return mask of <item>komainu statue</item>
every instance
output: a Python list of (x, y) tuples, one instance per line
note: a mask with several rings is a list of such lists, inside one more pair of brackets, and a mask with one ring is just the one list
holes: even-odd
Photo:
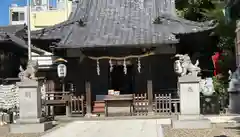
[(199, 61), (197, 60), (195, 64), (192, 64), (191, 60), (188, 54), (180, 55), (182, 54), (176, 54), (175, 57), (178, 58), (175, 62), (174, 65), (175, 72), (181, 76), (188, 75), (194, 75), (198, 76), (196, 75), (202, 70), (197, 66), (199, 65)]
[(35, 75), (37, 71), (38, 66), (37, 61), (31, 61), (33, 60), (29, 61), (28, 62), (26, 69), (24, 70), (20, 64), (19, 71), (20, 69), (19, 77), (21, 80), (22, 81), (30, 80), (32, 79), (36, 79), (36, 76)]

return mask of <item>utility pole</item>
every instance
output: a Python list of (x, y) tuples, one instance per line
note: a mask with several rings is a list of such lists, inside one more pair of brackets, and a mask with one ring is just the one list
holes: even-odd
[(240, 20), (237, 20), (236, 23), (236, 32), (235, 45), (236, 59), (236, 67), (239, 67), (240, 63)]
[(32, 59), (31, 50), (31, 0), (27, 0), (27, 10), (28, 8), (27, 13), (27, 23), (28, 29), (27, 27), (28, 41), (28, 60), (30, 61)]

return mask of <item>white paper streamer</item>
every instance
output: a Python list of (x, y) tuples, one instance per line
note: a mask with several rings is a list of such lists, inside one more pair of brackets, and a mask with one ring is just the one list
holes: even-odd
[(127, 72), (126, 60), (125, 58), (123, 63), (124, 69), (124, 73), (126, 76)]
[(113, 68), (112, 60), (111, 59), (109, 60), (110, 72), (112, 72)]
[(141, 70), (141, 62), (139, 57), (138, 59), (138, 71), (140, 74)]
[(97, 60), (97, 75), (100, 75), (100, 71), (99, 60)]

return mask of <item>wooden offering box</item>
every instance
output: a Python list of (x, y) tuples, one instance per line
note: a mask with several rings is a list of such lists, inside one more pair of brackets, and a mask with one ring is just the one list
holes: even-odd
[(121, 95), (109, 95), (105, 96), (105, 100), (104, 98), (105, 104), (105, 115), (108, 116), (119, 116), (128, 115), (132, 115), (132, 111), (133, 95), (131, 94), (125, 94)]

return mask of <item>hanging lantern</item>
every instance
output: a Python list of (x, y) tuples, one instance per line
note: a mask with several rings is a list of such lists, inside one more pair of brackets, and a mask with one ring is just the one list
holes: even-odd
[(100, 69), (99, 64), (99, 60), (97, 58), (97, 75), (100, 75)]
[(124, 73), (126, 76), (127, 72), (126, 60), (125, 58), (123, 64), (124, 69)]
[(57, 67), (57, 73), (59, 78), (65, 78), (67, 74), (67, 68), (65, 64), (59, 64)]
[(138, 71), (140, 74), (141, 70), (141, 62), (139, 57), (138, 59)]
[(109, 60), (110, 72), (112, 72), (113, 68), (112, 60), (111, 59)]

